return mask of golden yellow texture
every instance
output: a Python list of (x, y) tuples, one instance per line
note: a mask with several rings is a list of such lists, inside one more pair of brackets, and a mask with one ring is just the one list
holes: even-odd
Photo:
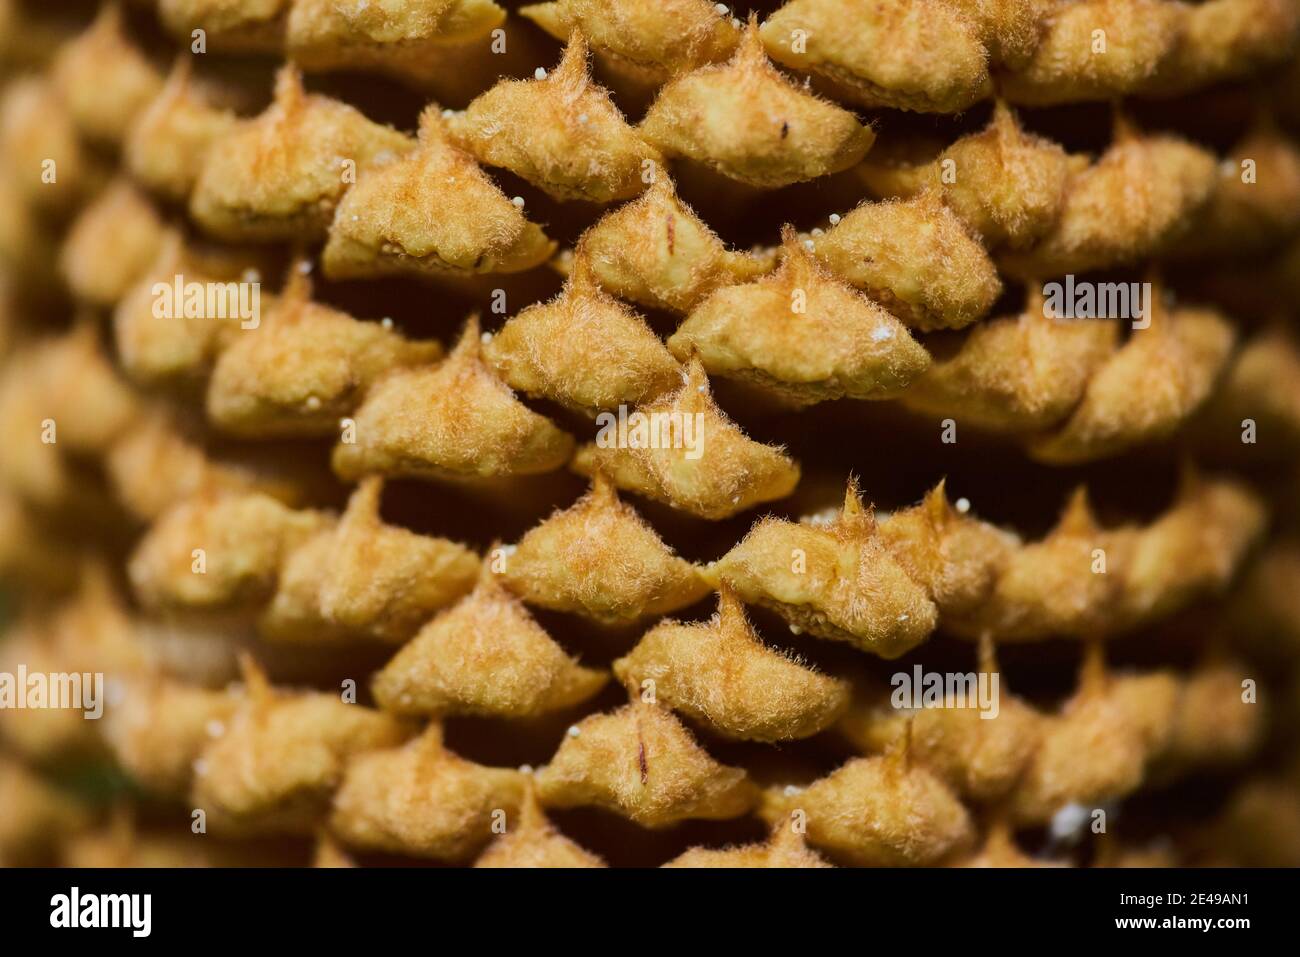
[(871, 154), (857, 169), (868, 188), (878, 196), (911, 198), (929, 188), (937, 188), (952, 211), (989, 246), (1005, 245), (1020, 247), (1031, 245), (1054, 225), (1064, 202), (1070, 160), (1059, 145), (1023, 130), (1014, 112), (999, 98), (988, 126), (982, 131), (964, 136), (926, 163), (889, 163)]
[(208, 150), (190, 199), (189, 213), (200, 226), (217, 237), (234, 241), (298, 240), (309, 241), (323, 238), (343, 194), (371, 168), (391, 163), (414, 147), (414, 142), (405, 134), (370, 121), (353, 107), (303, 89), (300, 71), (290, 64), (277, 73), (274, 102), (258, 117), (239, 121), (218, 147)]
[(1179, 4), (1161, 0), (1057, 0), (1044, 22), (1044, 33), (1032, 56), (1024, 65), (1002, 78), (1002, 92), (1014, 102), (1036, 105), (1046, 105), (1092, 99), (1108, 99), (1139, 91), (1152, 81), (1163, 61), (1177, 48), (1180, 36)]
[[(84, 673), (103, 674), (100, 703), (106, 713), (113, 708), (108, 698), (115, 684), (149, 666), (148, 652), (139, 642), (135, 626), (112, 587), (102, 566), (91, 564), (80, 569), (81, 577), (76, 593), (46, 613), (28, 613), (0, 646), (0, 665), (7, 674), (17, 674), (23, 666), (31, 673), (59, 674)], [(0, 709), (0, 737), (13, 749), (31, 759), (42, 762), (94, 758), (103, 752), (97, 721), (85, 717), (93, 703), (83, 697), (84, 707), (65, 707), (51, 699), (50, 706), (28, 710)]]
[(47, 341), (39, 341), (17, 348), (5, 361), (0, 379), (0, 424), (7, 438), (5, 455), (0, 457), (0, 483), (28, 502), (48, 509), (64, 505), (77, 493), (69, 465), (57, 444), (58, 430), (55, 403), (48, 395), (48, 387), (41, 370), (52, 345)]
[(680, 381), (680, 367), (655, 334), (635, 311), (600, 289), (585, 251), (574, 256), (568, 279), (560, 294), (550, 301), (530, 305), (506, 322), (484, 345), (483, 355), (509, 386), (531, 396), (545, 398), (591, 415), (601, 410), (644, 402), (674, 388)]
[(507, 198), (468, 153), (454, 144), (438, 107), (432, 104), (421, 113), (418, 145), (401, 159), (370, 169), (358, 169), (356, 181), (338, 205), (321, 260), (327, 277), (338, 279), (408, 274), (432, 276), (522, 271), (543, 263), (556, 249), (541, 228), (526, 218), (520, 205)]
[(526, 717), (570, 707), (590, 698), (609, 680), (606, 672), (581, 666), (545, 632), (518, 599), (503, 587), (490, 561), (484, 563), (476, 588), (450, 609), (433, 618), (373, 677), (373, 692), (380, 706), (392, 712), (423, 715), (470, 714), (510, 717)]
[(596, 442), (579, 447), (571, 464), (575, 471), (589, 476), (601, 471), (617, 486), (703, 518), (722, 519), (762, 503), (790, 495), (799, 480), (799, 466), (779, 448), (757, 442), (747, 437), (713, 401), (702, 365), (696, 357), (689, 362), (680, 389), (636, 408), (646, 427), (634, 435), (630, 417), (626, 442), (620, 437), (617, 417), (607, 412)]
[(93, 507), (97, 493), (77, 480), (72, 459), (99, 456), (131, 425), (139, 410), (137, 399), (121, 380), (101, 347), (94, 324), (83, 319), (65, 334), (33, 338), (9, 357), (0, 386), (0, 423), (7, 437), (6, 455), (0, 457), (0, 482), (30, 502), (46, 508)]
[(587, 62), (587, 42), (577, 30), (570, 37), (559, 65), (550, 74), (543, 70), (532, 80), (503, 80), (471, 102), (463, 112), (451, 115), (446, 124), (453, 138), (485, 165), (504, 167), (558, 199), (606, 202), (630, 198), (644, 190), (655, 167), (663, 165), (663, 157), (629, 125), (606, 91), (592, 81)]
[(479, 572), (479, 557), (471, 550), (447, 539), (424, 536), (383, 522), (378, 514), (384, 481), (374, 476), (359, 483), (338, 523), (321, 531), (287, 556), (280, 575), (277, 591), (261, 620), (261, 633), (272, 640), (305, 642), (370, 638), (399, 643), (410, 638), (433, 613), (470, 591)]
[(80, 580), (76, 592), (44, 621), (44, 634), (53, 652), (70, 668), (80, 671), (100, 672), (116, 680), (133, 676), (151, 665), (151, 653), (141, 642), (137, 623), (128, 612), (124, 601), (109, 578), (107, 568), (95, 561), (80, 568)]
[(838, 220), (827, 233), (810, 238), (813, 253), (832, 273), (860, 289), (911, 326), (924, 330), (964, 327), (985, 315), (1002, 290), (998, 273), (983, 246), (943, 200), (940, 191), (930, 187), (908, 201), (864, 202)]
[(1292, 141), (1280, 134), (1269, 115), (1265, 113), (1220, 162), (1216, 181), (1208, 202), (1200, 210), (1191, 229), (1174, 242), (1169, 252), (1171, 256), (1204, 258), (1220, 254), (1239, 255), (1265, 249), (1294, 234), (1300, 225), (1300, 151)]
[(643, 196), (604, 215), (582, 235), (574, 264), (586, 255), (596, 279), (610, 293), (643, 305), (684, 314), (710, 292), (727, 284), (749, 280), (772, 269), (773, 257), (758, 253), (733, 252), (677, 195), (673, 181), (660, 170)]
[(885, 756), (850, 760), (835, 771), (805, 787), (773, 787), (764, 792), (760, 815), (772, 825), (802, 823), (809, 843), (851, 864), (870, 866), (931, 866), (971, 845), (974, 835), (969, 815), (953, 793), (932, 772), (910, 762), (906, 741)]
[(936, 600), (956, 600), (960, 608), (990, 589), (996, 569), (1015, 539), (951, 510), (941, 485), (913, 515), (892, 516), (883, 527), (900, 520), (910, 527), (914, 519), (926, 536), (918, 541), (883, 534), (873, 512), (864, 508), (855, 483), (850, 481), (841, 513), (825, 524), (794, 523), (771, 517), (760, 520), (746, 537), (710, 568), (714, 577), (732, 587), (744, 601), (773, 609), (798, 630), (831, 640), (844, 641), (886, 658), (895, 658), (924, 641), (937, 625), (940, 610)]
[[(1084, 389), (1078, 404), (1053, 433), (1032, 442), (1029, 453), (1040, 460), (1058, 464), (1088, 461), (1137, 444), (1154, 441), (1169, 435), (1206, 400), (1231, 354), (1235, 337), (1234, 328), (1214, 310), (1188, 307), (1170, 308), (1163, 301), (1164, 289), (1152, 283), (1144, 328), (1134, 328), (1127, 342), (1095, 370)], [(1133, 403), (1133, 395), (1143, 395), (1144, 402)]]
[[(235, 283), (261, 282), (254, 255), (229, 249), (211, 250), (187, 243), (178, 231), (168, 228), (161, 237), (157, 256), (131, 288), (125, 290), (113, 311), (113, 332), (118, 357), (124, 372), (138, 385), (171, 387), (190, 391), (208, 377), (221, 349), (238, 335), (241, 323), (252, 322), (239, 316), (239, 288)], [(164, 290), (174, 290), (178, 276), (184, 288), (202, 288), (203, 302), (187, 314), (184, 302)], [(218, 293), (216, 314), (209, 315), (207, 301), (209, 288)], [(270, 296), (261, 297), (259, 285), (259, 301), (270, 307)], [(251, 305), (251, 290), (246, 294)]]
[(1001, 640), (1033, 640), (1051, 636), (1084, 637), (1127, 629), (1163, 616), (1199, 595), (1223, 588), (1265, 526), (1263, 503), (1239, 484), (1188, 478), (1173, 506), (1149, 526), (1098, 527), (1082, 489), (1075, 494), (1054, 530), (1041, 541), (1032, 543), (954, 510), (940, 485), (919, 505), (879, 520), (863, 506), (855, 485), (850, 483), (842, 512), (828, 521), (794, 523), (769, 517), (758, 522), (747, 536), (709, 569), (712, 578), (730, 585), (744, 601), (773, 609), (799, 631), (850, 644), (885, 658), (895, 658), (926, 640), (942, 618), (945, 629), (973, 639), (987, 634)]
[(929, 365), (929, 355), (898, 320), (822, 267), (787, 226), (783, 233), (780, 265), (776, 271), (745, 284), (723, 287), (698, 304), (668, 341), (668, 348), (684, 362), (696, 354), (709, 374), (734, 377), (754, 384), (799, 405), (843, 397), (866, 399), (888, 398), (902, 392)]
[(274, 591), (281, 567), (289, 554), (333, 522), (323, 512), (293, 510), (260, 492), (225, 494), (209, 490), (166, 511), (147, 531), (130, 558), (127, 569), (138, 600), (148, 608), (213, 608), (236, 607), (268, 598)]
[(628, 623), (644, 617), (675, 611), (703, 597), (709, 591), (696, 566), (676, 556), (632, 507), (620, 501), (611, 482), (597, 471), (590, 491), (567, 509), (557, 511), (527, 533), (507, 552), (500, 578), (508, 588), (533, 605), (582, 615), (606, 624)]
[[(101, 714), (109, 713), (116, 684), (147, 666), (147, 653), (137, 641), (133, 623), (99, 567), (85, 569), (78, 592), (47, 614), (26, 616), (0, 648), (0, 665), (8, 675), (18, 674), (21, 667), (31, 674), (102, 674), (104, 678), (99, 690)], [(86, 718), (93, 704), (84, 697), (85, 707), (66, 707), (51, 697), (47, 707), (29, 710), (0, 710), (0, 737), (10, 749), (36, 762), (62, 764), (104, 758), (98, 721)]]
[(1003, 267), (1031, 276), (1061, 275), (1126, 264), (1161, 251), (1191, 227), (1194, 214), (1211, 198), (1217, 178), (1217, 159), (1207, 151), (1171, 134), (1138, 134), (1121, 116), (1117, 120), (1113, 143), (1096, 161), (1087, 165), (1077, 156), (1065, 188), (1065, 202), (1054, 225), (1031, 250), (1004, 255)]
[(383, 323), (359, 321), (345, 313), (312, 301), (310, 283), (302, 268), (311, 265), (305, 260), (294, 266), (282, 293), (259, 318), (257, 327), (232, 332), (213, 369), (206, 398), (207, 417), (221, 430), (237, 435), (261, 438), (298, 435), (335, 435), (340, 418), (353, 412), (376, 381), (395, 369), (431, 364), (442, 356), (442, 346), (435, 341), (413, 342)]
[(1173, 507), (1139, 534), (1124, 585), (1122, 617), (1129, 621), (1146, 621), (1184, 604), (1199, 593), (1221, 593), (1231, 582), (1245, 555), (1264, 533), (1269, 518), (1266, 506), (1246, 485), (1223, 480), (1209, 481), (1190, 473), (1185, 476)]
[(82, 319), (67, 333), (40, 342), (33, 358), (36, 388), (50, 416), (58, 426), (57, 440), (78, 453), (95, 454), (103, 452), (134, 420), (140, 409), (137, 397), (122, 380), (101, 344), (98, 331), (91, 321)]
[(538, 795), (546, 807), (597, 806), (652, 829), (667, 827), (687, 819), (721, 820), (742, 815), (754, 805), (758, 792), (743, 770), (716, 763), (676, 718), (663, 708), (637, 700), (615, 711), (589, 716), (571, 728), (549, 763), (535, 772)]
[(331, 832), (347, 845), (360, 849), (380, 850), (454, 862), (467, 862), (520, 812), (528, 785), (526, 773), (511, 769), (487, 767), (463, 759), (443, 746), (441, 726), (432, 723), (420, 736), (401, 747), (359, 755), (349, 761), (344, 779), (335, 797), (330, 822)]
[(1207, 430), (1211, 435), (1240, 434), (1247, 421), (1253, 422), (1260, 433), (1291, 448), (1300, 443), (1300, 349), (1290, 331), (1281, 325), (1264, 330), (1242, 344), (1234, 355), (1209, 401)]
[(50, 81), (42, 76), (22, 76), (5, 85), (0, 101), (0, 156), (8, 170), (6, 178), (12, 180), (15, 196), (23, 203), (43, 211), (65, 211), (74, 206), (94, 190), (100, 172), (80, 137), (69, 110)]
[(490, 0), (382, 0), (372, 5), (350, 10), (333, 5), (327, 0), (292, 0), (288, 38), (290, 54), (302, 52), (296, 46), (310, 36), (313, 42), (343, 47), (350, 53), (358, 34), (371, 39), (376, 45), (387, 44), (409, 48), (427, 41), (434, 50), (433, 41), (450, 42), (482, 37), (505, 20), (505, 12)]
[(105, 4), (87, 31), (61, 48), (51, 67), (51, 78), (55, 88), (64, 101), (79, 131), (89, 140), (119, 145), (135, 117), (157, 94), (164, 83), (160, 72), (126, 36), (118, 3)]
[(715, 849), (695, 846), (662, 866), (671, 868), (826, 868), (831, 866), (815, 852), (808, 848), (801, 833), (792, 826), (782, 825), (774, 828), (768, 842)]
[(286, 20), (292, 0), (158, 0), (158, 12), (163, 25), (179, 39), (190, 42), (196, 30), (201, 30), (206, 47), (209, 43), (214, 50), (232, 53), (275, 53), (282, 47)]
[(614, 74), (640, 87), (657, 87), (678, 74), (729, 58), (738, 44), (741, 32), (737, 23), (707, 0), (662, 0), (649, 4), (634, 0), (559, 0), (520, 7), (518, 12), (561, 41), (567, 40), (574, 29), (580, 29), (589, 39), (603, 65)]
[[(553, 0), (507, 11), (492, 0), (114, 0), (46, 10), (32, 0), (0, 0), (0, 672), (105, 672), (105, 721), (69, 709), (0, 710), (0, 865), (217, 866), (287, 863), (315, 847), (316, 866), (362, 867), (396, 856), (486, 867), (600, 867), (611, 861), (681, 867), (1278, 865), (1300, 861), (1300, 758), (1285, 726), (1299, 717), (1300, 579), (1294, 457), (1300, 448), (1300, 352), (1286, 327), (1288, 294), (1300, 292), (1300, 131), (1299, 0), (764, 0), (757, 14), (704, 0)], [(917, 504), (886, 513), (865, 506), (852, 479), (843, 507), (810, 513), (866, 440), (897, 425), (901, 459), (871, 479), (892, 502), (938, 465), (1007, 527), (979, 518), (941, 482)], [(437, 328), (494, 284), (483, 276), (547, 265), (567, 280), (552, 300), (545, 272), (502, 279), (518, 311), (489, 333), (471, 317), (450, 354), (374, 313), (404, 316), (423, 287)], [(944, 695), (936, 707), (896, 704), (881, 676), (959, 661), (979, 643), (975, 674), (1003, 679), (996, 718)], [(1151, 277), (1148, 307), (1070, 320), (1045, 306), (1068, 272), (1099, 283)], [(258, 283), (292, 263), (286, 281), (263, 289), (255, 321), (188, 314), (173, 288)], [(48, 785), (84, 768), (113, 769), (121, 803), (82, 807)], [(1189, 462), (1172, 504), (1162, 504), (1167, 467), (1184, 451), (1246, 472), (1244, 480), (1200, 479)], [(937, 418), (991, 432), (956, 454), (915, 442)], [(1050, 533), (1024, 537), (1065, 480), (1077, 488)], [(442, 722), (454, 747), (510, 765), (553, 747), (549, 766), (483, 767), (446, 750)], [(1081, 821), (1094, 809), (1125, 814), (1121, 834), (1088, 835)], [(1073, 697), (1058, 691), (1058, 651), (1084, 655)], [(1025, 306), (988, 318), (1006, 278), (1025, 289)], [(336, 698), (339, 676), (368, 683), (374, 709)], [(1020, 457), (998, 503), (988, 457)], [(248, 647), (258, 649), (277, 684), (246, 659), (244, 688), (226, 687)], [(455, 528), (474, 548), (406, 528), (425, 494), (420, 529)], [(202, 809), (215, 836), (188, 834), (177, 812)], [(743, 536), (732, 517), (767, 502), (774, 511)], [(1109, 102), (1111, 146), (1092, 150)], [(958, 115), (988, 98), (987, 126)], [(802, 632), (855, 647), (802, 646)], [(795, 637), (767, 635), (773, 612)]]
[(992, 87), (979, 23), (959, 3), (942, 0), (881, 0), (863, 5), (852, 0), (790, 0), (768, 18), (760, 31), (768, 54), (784, 65), (826, 78), (836, 93), (871, 107), (887, 106), (929, 112), (957, 112), (988, 96)]
[(397, 369), (374, 385), (355, 414), (355, 434), (349, 442), (346, 432), (333, 451), (333, 470), (347, 481), (373, 474), (439, 478), (481, 478), (534, 474), (558, 469), (570, 459), (574, 439), (548, 419), (524, 406), (484, 361), (478, 318), (471, 316), (449, 358), (437, 368)]
[(164, 85), (155, 97), (137, 113), (126, 133), (123, 145), (123, 165), (132, 177), (145, 187), (175, 201), (187, 199), (194, 187), (208, 151), (234, 128), (237, 118), (234, 113), (216, 104), (192, 78), (192, 59), (182, 54), (177, 59)]
[[(83, 710), (75, 708), (45, 707), (20, 710), (7, 708), (0, 711), (0, 739), (7, 751), (33, 763), (55, 765), (100, 758), (102, 746), (95, 721), (86, 720)], [(0, 648), (0, 666), (6, 673), (17, 675), (24, 666), (29, 673), (55, 674), (71, 671), (73, 663), (50, 639), (48, 622), (29, 620), (12, 628)]]
[(259, 853), (252, 842), (231, 842), (184, 830), (169, 830), (153, 827), (146, 830), (137, 823), (128, 804), (112, 808), (107, 824), (95, 829), (76, 834), (64, 841), (61, 850), (60, 866), (78, 868), (183, 868), (259, 866), (275, 860), (274, 852)]
[(130, 514), (144, 521), (153, 521), (173, 506), (204, 492), (236, 492), (257, 490), (291, 505), (300, 505), (305, 493), (304, 484), (291, 471), (277, 470), (272, 462), (212, 458), (191, 438), (173, 413), (161, 405), (148, 411), (113, 443), (104, 455), (104, 467), (111, 486), (118, 499)]
[(1293, 53), (1300, 28), (1300, 7), (1291, 0), (1206, 0), (1195, 4), (1183, 3), (1171, 4), (1178, 19), (1178, 38), (1169, 56), (1162, 61), (1156, 74), (1147, 85), (1148, 90), (1162, 94), (1185, 92), (1207, 84), (1235, 78), (1281, 61)]
[[(1106, 534), (1099, 528), (1088, 503), (1086, 490), (1079, 488), (1071, 498), (1057, 524), (1045, 538), (1010, 551), (996, 577), (986, 603), (969, 611), (970, 627), (962, 626), (967, 633), (991, 633), (1002, 639), (1051, 634), (1079, 635), (1103, 630), (1113, 613), (1111, 601), (1121, 586), (1119, 577), (1110, 575), (1112, 542), (1126, 543), (1127, 537)], [(1105, 568), (1108, 574), (1093, 571)]]
[(90, 816), (88, 810), (46, 782), (44, 778), (6, 756), (0, 759), (0, 806), (6, 810), (0, 817), (0, 861), (7, 867), (41, 862), (60, 835), (66, 835), (88, 824)]
[(505, 24), (506, 12), (490, 0), (374, 0), (365, 4), (345, 5), (332, 0), (290, 0), (285, 39), (285, 55), (308, 71), (370, 69), (442, 94), (478, 89), (486, 79), (480, 61), (492, 59), (489, 51), (493, 32)]
[(1093, 376), (1113, 357), (1119, 347), (1120, 321), (1099, 319), (1084, 320), (1056, 318), (1045, 308), (1039, 285), (1032, 285), (1024, 312), (987, 321), (971, 328), (955, 353), (935, 360), (901, 397), (906, 406), (930, 415), (947, 416), (990, 429), (1015, 432), (1038, 432), (1061, 422), (1078, 407)]
[(60, 426), (59, 441), (66, 442), (74, 451), (91, 454), (100, 453), (131, 424), (139, 410), (138, 400), (121, 379), (101, 344), (98, 331), (91, 322), (82, 320), (70, 332), (44, 344), (37, 359), (40, 385), (52, 416)]
[(561, 833), (546, 817), (537, 800), (534, 786), (529, 782), (516, 825), (494, 841), (474, 862), (475, 868), (598, 868), (607, 866), (601, 858), (587, 851)]
[[(1216, 408), (1235, 408), (1260, 387), (1272, 390), (1265, 402), (1277, 408), (1286, 400), (1275, 390), (1285, 379), (1282, 356), (1272, 355), (1266, 360), (1253, 352), (1242, 355), (1243, 370), (1229, 363), (1235, 331), (1223, 317), (1210, 309), (1168, 306), (1162, 286), (1153, 282), (1127, 341), (1119, 345), (1120, 320), (1059, 317), (1044, 303), (1040, 288), (1031, 286), (1027, 308), (1018, 316), (997, 319), (974, 328), (953, 354), (937, 361), (901, 397), (910, 408), (996, 430), (1026, 433), (1032, 455), (1046, 462), (1065, 464), (1095, 460), (1169, 435), (1186, 422), (1213, 393)], [(1141, 404), (1131, 401), (1135, 393), (1147, 397)], [(1218, 384), (1226, 368), (1228, 381)]]
[(1086, 650), (1077, 690), (1057, 714), (1044, 717), (1041, 743), (1012, 794), (1010, 808), (1016, 820), (1023, 824), (1042, 824), (1066, 804), (1075, 803), (1090, 807), (1130, 794), (1143, 783), (1150, 761), (1164, 749), (1172, 732), (1179, 685), (1171, 674), (1164, 671), (1132, 676), (1107, 674), (1100, 643), (1092, 641)]
[(1254, 687), (1259, 681), (1242, 662), (1223, 660), (1205, 662), (1186, 676), (1181, 685), (1167, 753), (1161, 757), (1175, 768), (1229, 766), (1248, 758), (1261, 742), (1265, 731), (1267, 707), (1257, 696)]
[(70, 227), (59, 254), (60, 271), (74, 296), (95, 306), (112, 307), (137, 282), (156, 260), (164, 239), (164, 225), (154, 206), (128, 181), (120, 178), (115, 180), (84, 209)]
[(207, 825), (214, 833), (312, 833), (328, 812), (332, 794), (340, 786), (351, 756), (398, 744), (409, 736), (409, 728), (394, 717), (358, 705), (345, 703), (336, 694), (274, 690), (251, 658), (243, 657), (244, 688), (237, 708), (198, 758), (191, 797), (194, 808), (206, 811)]
[(973, 20), (993, 62), (1010, 69), (1019, 69), (1031, 58), (1042, 37), (1044, 20), (1051, 12), (1057, 0), (949, 0), (952, 4)]
[(856, 746), (870, 753), (885, 752), (907, 741), (910, 759), (930, 770), (962, 796), (984, 804), (1004, 797), (1020, 778), (1041, 740), (1043, 719), (1033, 706), (1006, 691), (1005, 677), (1000, 674), (989, 638), (982, 639), (978, 680), (984, 675), (997, 676), (996, 712), (986, 712), (946, 693), (941, 705), (913, 711), (893, 707), (882, 690), (856, 694), (850, 707), (835, 727)]
[(144, 677), (130, 682), (123, 687), (120, 701), (106, 710), (104, 736), (119, 766), (136, 784), (147, 792), (168, 798), (182, 798), (188, 794), (193, 778), (195, 761), (211, 739), (224, 732), (224, 727), (238, 706), (238, 700), (227, 691), (196, 687), (162, 677)]
[(742, 604), (724, 584), (719, 597), (718, 612), (707, 623), (693, 624), (664, 620), (645, 634), (633, 650), (613, 663), (614, 673), (632, 694), (647, 695), (728, 737), (773, 742), (807, 737), (827, 728), (848, 704), (848, 685), (763, 644), (747, 620)]
[(1248, 548), (1262, 532), (1265, 518), (1262, 503), (1244, 488), (1231, 482), (1188, 479), (1171, 509), (1149, 525), (1100, 529), (1081, 488), (1071, 499), (1057, 526), (1042, 540), (1012, 549), (998, 572), (994, 588), (980, 607), (945, 621), (947, 627), (969, 637), (988, 632), (1003, 640), (1031, 640), (1052, 635), (1081, 636), (1107, 634), (1155, 619), (1186, 603), (1194, 596), (1226, 586)]
[(874, 134), (850, 113), (800, 88), (781, 74), (766, 57), (760, 38), (754, 17), (734, 57), (725, 64), (705, 66), (665, 84), (643, 120), (640, 129), (647, 140), (667, 155), (688, 157), (726, 176), (759, 188), (776, 188), (844, 170), (859, 161), (874, 142)]

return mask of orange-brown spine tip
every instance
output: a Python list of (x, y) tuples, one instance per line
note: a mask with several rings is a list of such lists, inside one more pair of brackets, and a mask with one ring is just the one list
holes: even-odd
[(302, 107), (305, 102), (306, 94), (300, 69), (294, 63), (290, 62), (280, 68), (275, 77), (274, 92), (274, 102), (286, 112), (289, 113)]
[(1121, 101), (1115, 100), (1112, 104), (1112, 144), (1120, 144), (1132, 141), (1140, 135), (1140, 131), (1125, 109)]
[(1109, 681), (1109, 675), (1106, 660), (1104, 640), (1098, 636), (1091, 636), (1085, 640), (1078, 681), (1079, 696), (1096, 696), (1104, 691)]
[(995, 95), (992, 117), (992, 125), (996, 128), (1002, 130), (1009, 130), (1014, 129), (1018, 126), (1015, 112), (1001, 95)]
[(684, 379), (684, 383), (693, 395), (706, 396), (710, 394), (710, 385), (702, 362), (697, 354), (693, 352), (687, 362)]
[(603, 468), (597, 466), (593, 468), (591, 483), (591, 495), (598, 504), (603, 506), (619, 503), (616, 487)]
[(383, 477), (377, 475), (363, 477), (349, 498), (344, 517), (350, 522), (371, 525), (379, 525), (380, 507), (384, 483)]
[(941, 528), (946, 525), (952, 513), (946, 493), (946, 478), (940, 480), (931, 491), (927, 493), (923, 501), (926, 515), (932, 527)]
[(523, 831), (545, 829), (547, 822), (536, 792), (535, 779), (531, 773), (526, 773), (525, 778), (523, 799), (520, 805), (518, 830)]
[(1042, 283), (1036, 279), (1032, 279), (1026, 283), (1026, 295), (1024, 313), (1032, 318), (1046, 317), (1045, 300)]
[(915, 716), (910, 714), (905, 718), (902, 734), (890, 747), (886, 754), (886, 766), (895, 773), (906, 772), (910, 769), (913, 743), (913, 727)]
[(559, 62), (554, 70), (543, 82), (550, 81), (556, 84), (581, 89), (589, 82), (588, 47), (586, 39), (580, 29), (574, 28), (570, 35)]
[(421, 144), (425, 144), (446, 139), (446, 122), (443, 116), (443, 110), (437, 102), (429, 102), (421, 112), (418, 121), (418, 140)]
[(750, 64), (762, 66), (766, 66), (768, 61), (759, 30), (759, 21), (757, 11), (750, 11), (745, 30), (738, 47), (735, 61), (739, 64)]
[(718, 609), (719, 623), (724, 626), (731, 623), (743, 623), (745, 619), (745, 612), (743, 603), (732, 586), (724, 580), (718, 583)]
[(193, 70), (192, 54), (182, 53), (177, 55), (173, 61), (173, 65), (165, 82), (164, 94), (177, 95), (188, 89), (192, 80)]
[(573, 252), (569, 260), (569, 270), (566, 282), (566, 291), (571, 295), (577, 293), (588, 295), (597, 294), (600, 289), (591, 261), (591, 255), (580, 242)]
[(238, 662), (239, 670), (250, 700), (255, 707), (262, 707), (270, 703), (273, 698), (273, 690), (267, 675), (250, 652), (243, 650), (238, 653)]
[(1094, 534), (1097, 530), (1097, 524), (1090, 503), (1086, 486), (1080, 485), (1072, 492), (1056, 528), (1057, 533), (1077, 535)]
[(480, 318), (477, 313), (472, 313), (467, 319), (451, 353), (452, 358), (477, 358), (481, 352), (481, 331)]
[(437, 763), (445, 753), (444, 744), (444, 731), (441, 722), (437, 720), (429, 722), (415, 740), (415, 746), (418, 750), (420, 767), (428, 767)]
[(310, 301), (313, 294), (313, 283), (311, 277), (311, 259), (304, 257), (295, 256), (288, 268), (281, 292), (281, 298), (287, 316), (297, 314), (300, 307)]
[(996, 654), (996, 643), (992, 631), (987, 629), (981, 632), (978, 641), (978, 665), (980, 672), (992, 675), (998, 673), (998, 662)]
[(841, 522), (848, 525), (859, 526), (870, 529), (874, 527), (874, 506), (868, 507), (864, 505), (856, 476), (850, 475), (846, 485), (845, 495), (841, 515)]

